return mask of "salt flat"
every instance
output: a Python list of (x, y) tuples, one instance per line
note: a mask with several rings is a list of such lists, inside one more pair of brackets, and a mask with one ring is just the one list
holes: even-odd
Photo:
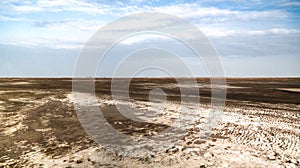
[[(192, 102), (184, 102), (184, 108), (180, 108), (180, 91), (174, 79), (146, 79), (141, 78), (132, 80), (130, 84), (130, 102), (114, 100), (111, 95), (111, 79), (96, 79), (96, 89), (97, 103), (87, 105), (99, 107), (108, 123), (122, 134), (134, 137), (151, 137), (170, 127), (180, 114), (187, 117), (179, 123), (178, 128), (186, 126), (187, 132), (177, 141), (169, 147), (153, 154), (145, 152), (132, 154), (141, 151), (138, 146), (128, 146), (127, 149), (115, 151), (106, 144), (98, 144), (85, 132), (80, 123), (74, 108), (72, 96), (72, 79), (0, 79), (0, 167), (94, 167), (215, 167), (300, 167), (300, 95), (298, 91), (300, 87), (300, 79), (295, 78), (287, 79), (282, 78), (246, 79), (227, 79), (227, 99), (222, 116), (210, 135), (205, 138), (198, 137), (209, 121), (208, 117), (211, 100), (211, 88), (209, 79), (197, 79), (200, 93), (200, 101), (196, 108)], [(157, 103), (149, 101), (149, 92), (158, 87), (162, 88), (166, 94), (168, 100), (164, 105), (163, 111)], [(127, 118), (117, 111), (115, 105), (129, 106), (141, 110), (136, 114), (143, 122), (134, 121)], [(194, 123), (189, 121), (195, 119)]]

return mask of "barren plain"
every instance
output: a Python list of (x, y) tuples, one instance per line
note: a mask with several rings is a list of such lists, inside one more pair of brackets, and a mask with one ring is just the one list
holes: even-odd
[[(124, 153), (110, 151), (107, 146), (95, 143), (93, 139), (85, 132), (79, 121), (72, 102), (72, 79), (41, 79), (1, 78), (0, 83), (0, 167), (300, 167), (300, 78), (230, 78), (226, 80), (227, 95), (223, 114), (217, 125), (206, 139), (200, 139), (197, 133), (201, 132), (206, 122), (205, 117), (211, 102), (211, 95), (210, 80), (205, 78), (197, 79), (200, 95), (200, 104), (198, 108), (200, 112), (200, 119), (193, 124), (184, 137), (167, 149), (155, 154), (133, 157)], [(174, 79), (168, 78), (138, 78), (132, 80), (130, 84), (130, 98), (136, 108), (143, 110), (157, 110), (155, 104), (149, 104), (149, 92), (155, 88), (161, 88), (167, 96), (167, 104), (162, 112), (151, 115), (142, 115), (141, 118), (146, 122), (139, 122), (133, 121), (123, 116), (115, 109), (114, 104), (123, 103), (114, 101), (111, 96), (111, 79), (95, 79), (95, 90), (100, 107), (106, 119), (115, 129), (124, 134), (137, 137), (142, 136), (151, 136), (170, 126), (178, 111), (178, 103), (180, 99), (180, 91)]]

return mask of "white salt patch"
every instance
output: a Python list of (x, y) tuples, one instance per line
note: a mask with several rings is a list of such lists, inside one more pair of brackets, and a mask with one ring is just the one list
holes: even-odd
[(97, 100), (96, 96), (94, 96), (88, 93), (75, 92), (71, 92), (73, 93), (67, 95), (68, 99), (72, 102), (77, 104), (81, 106), (94, 106), (99, 104)]
[[(25, 116), (23, 115), (17, 115), (12, 118), (9, 119), (11, 120), (5, 121), (5, 128), (3, 132), (6, 135), (10, 135), (15, 132), (19, 130), (27, 128), (27, 126), (23, 125), (21, 121), (24, 120)], [(3, 121), (2, 122), (3, 124)]]
[(169, 88), (175, 88), (179, 87), (186, 88), (211, 88), (213, 87), (218, 89), (233, 88), (250, 88), (248, 87), (236, 86), (226, 85), (222, 85), (218, 84), (214, 85), (206, 84), (193, 85), (189, 84), (184, 84), (180, 85), (176, 84), (169, 84), (165, 86), (162, 87)]
[(24, 85), (31, 84), (33, 83), (27, 82), (13, 82), (8, 84), (13, 85)]
[(51, 128), (47, 128), (43, 129), (35, 129), (35, 131), (41, 132), (45, 132), (50, 131), (53, 129)]
[(11, 93), (16, 93), (14, 92), (20, 93), (18, 92), (31, 93), (38, 93), (36, 94), (50, 93), (50, 91), (46, 91), (34, 90), (7, 90), (5, 91), (0, 91), (0, 94)]
[(31, 101), (27, 98), (12, 98), (10, 99), (9, 100), (9, 101), (22, 102), (26, 102)]
[(243, 125), (252, 125), (257, 126), (262, 125), (260, 119), (260, 117), (254, 116), (248, 116), (236, 113), (228, 112), (224, 112), (224, 114), (222, 118), (222, 122), (227, 123), (233, 123)]
[(287, 91), (296, 92), (300, 92), (300, 88), (277, 88), (278, 90)]
[(0, 85), (4, 86), (5, 85), (24, 85), (33, 84), (29, 82), (3, 82), (1, 83), (0, 84)]

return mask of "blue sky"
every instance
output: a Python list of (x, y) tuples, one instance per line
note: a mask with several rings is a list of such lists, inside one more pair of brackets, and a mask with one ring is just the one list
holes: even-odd
[[(140, 0), (130, 1), (86, 0), (8, 0), (0, 2), (0, 77), (53, 77), (72, 76), (77, 57), (84, 45), (93, 34), (104, 25), (116, 19), (133, 13), (154, 11), (167, 13), (181, 17), (195, 25), (208, 37), (220, 56), (226, 76), (238, 76), (242, 77), (253, 76), (300, 76), (300, 1), (292, 0), (275, 0), (271, 1), (261, 0), (212, 0), (190, 1), (181, 0), (177, 1)], [(133, 37), (122, 42), (115, 51), (121, 52), (130, 47), (138, 48), (154, 42), (171, 49), (176, 50), (176, 44), (168, 39), (151, 37)], [(196, 76), (205, 76), (202, 63), (195, 60), (195, 56), (186, 50), (178, 51), (190, 66)], [(111, 67), (121, 58), (111, 56), (111, 59), (107, 58), (106, 66), (100, 68), (105, 69), (97, 74), (100, 76), (110, 76)], [(146, 73), (142, 75), (158, 75), (156, 74)]]

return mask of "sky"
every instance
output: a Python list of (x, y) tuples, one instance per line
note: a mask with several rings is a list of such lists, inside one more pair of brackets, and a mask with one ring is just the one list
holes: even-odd
[[(190, 22), (205, 34), (220, 57), (225, 76), (232, 77), (300, 77), (300, 1), (294, 0), (202, 0), (191, 1), (181, 0), (176, 1), (140, 0), (130, 1), (87, 0), (6, 0), (0, 2), (0, 77), (72, 77), (77, 59), (88, 40), (100, 29), (107, 24), (119, 18), (140, 12), (161, 12), (177, 16)], [(175, 40), (162, 35), (137, 35), (123, 40), (108, 53), (103, 64), (99, 64), (99, 69), (95, 75), (102, 77), (111, 77), (117, 65), (124, 59), (120, 54), (130, 50), (156, 45), (174, 52), (185, 62), (192, 72), (192, 76), (207, 76), (208, 74), (204, 64), (197, 56), (181, 45)], [(139, 76), (165, 76), (166, 74), (156, 70), (140, 72)], [(172, 57), (168, 56), (165, 64), (170, 67), (177, 67), (172, 62)], [(181, 69), (177, 68), (177, 76), (189, 76), (190, 74), (180, 73)], [(134, 60), (127, 65), (128, 69), (139, 62)], [(156, 60), (162, 57), (152, 56)], [(152, 57), (147, 55), (147, 59)]]

